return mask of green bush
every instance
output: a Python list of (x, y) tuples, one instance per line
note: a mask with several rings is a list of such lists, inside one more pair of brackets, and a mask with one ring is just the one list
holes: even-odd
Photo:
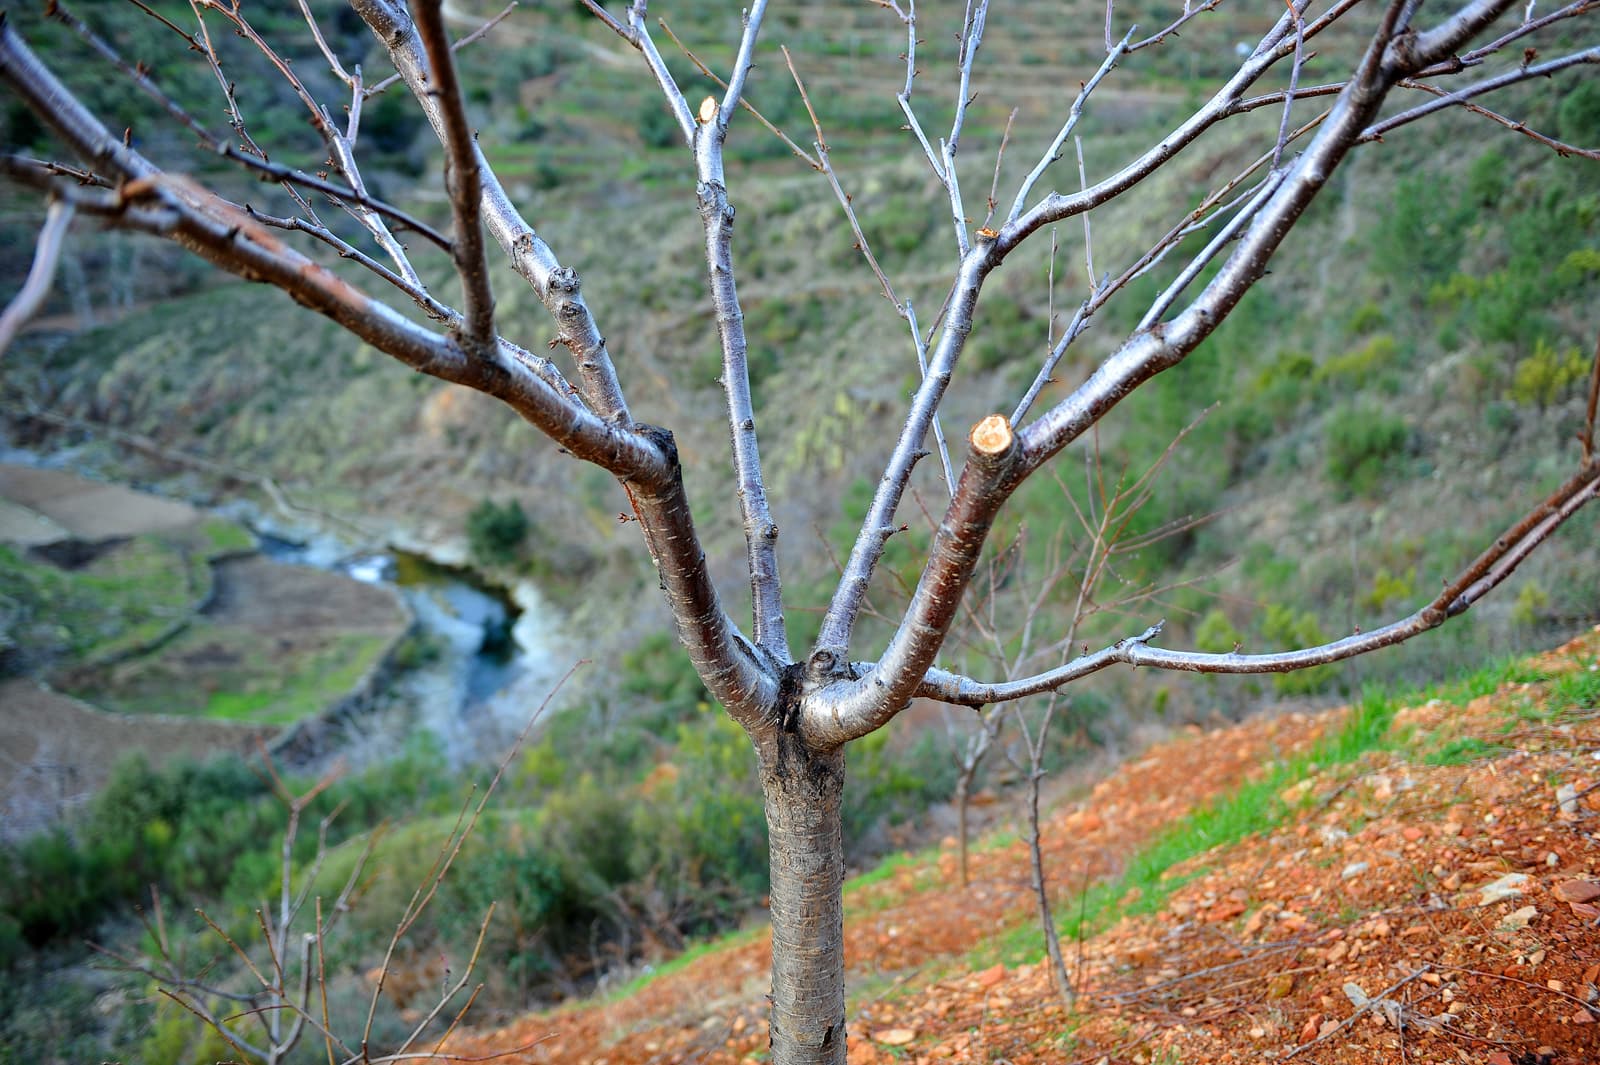
[(1331, 384), (1343, 387), (1359, 387), (1371, 377), (1377, 376), (1385, 380), (1395, 380), (1394, 375), (1384, 373), (1400, 361), (1401, 351), (1394, 337), (1386, 333), (1373, 336), (1361, 348), (1329, 359), (1316, 369), (1314, 381), (1319, 384)]
[(1406, 289), (1415, 291), (1418, 286), (1441, 281), (1457, 268), (1461, 260), (1467, 231), (1476, 209), (1436, 176), (1418, 176), (1397, 182), (1385, 223), (1372, 228), (1370, 237), (1375, 271)]
[(1367, 495), (1373, 492), (1386, 475), (1392, 472), (1394, 460), (1404, 453), (1410, 439), (1410, 432), (1403, 419), (1367, 405), (1343, 407), (1330, 416), (1326, 432), (1327, 474), (1334, 484), (1344, 492), (1355, 495)]
[(1533, 353), (1517, 362), (1514, 368), (1509, 393), (1510, 398), (1518, 404), (1535, 405), (1542, 410), (1559, 400), (1589, 376), (1589, 364), (1577, 347), (1571, 347), (1561, 353), (1542, 339), (1537, 342)]
[(1211, 609), (1202, 619), (1195, 633), (1195, 644), (1199, 650), (1210, 653), (1231, 653), (1243, 643), (1243, 636), (1233, 625), (1224, 611), (1219, 607)]
[(1594, 79), (1586, 79), (1563, 98), (1557, 113), (1557, 128), (1560, 138), (1571, 143), (1585, 147), (1593, 147), (1597, 133), (1600, 129), (1600, 86)]
[(1416, 569), (1413, 565), (1403, 576), (1394, 576), (1387, 568), (1380, 568), (1374, 578), (1372, 587), (1362, 600), (1364, 606), (1375, 612), (1383, 610), (1387, 605), (1397, 602), (1403, 602), (1411, 597), (1415, 592)]
[[(1311, 612), (1295, 612), (1292, 608), (1279, 604), (1269, 607), (1262, 625), (1263, 636), (1272, 644), (1285, 649), (1293, 649), (1312, 646), (1327, 642), (1329, 638)], [(1273, 676), (1273, 688), (1282, 695), (1308, 695), (1321, 691), (1328, 687), (1336, 676), (1336, 667), (1330, 664), (1312, 667), (1289, 673), (1280, 673)]]
[(675, 117), (661, 100), (652, 98), (641, 105), (636, 112), (635, 125), (645, 145), (652, 148), (669, 148), (682, 143), (682, 132)]
[(1497, 151), (1491, 150), (1480, 155), (1470, 166), (1467, 179), (1467, 190), (1469, 198), (1482, 208), (1493, 208), (1498, 205), (1510, 185), (1508, 160)]
[(508, 566), (517, 561), (531, 524), (517, 501), (509, 500), (501, 505), (486, 499), (473, 508), (468, 517), (467, 530), (470, 549), (474, 558), (481, 564), (493, 566)]

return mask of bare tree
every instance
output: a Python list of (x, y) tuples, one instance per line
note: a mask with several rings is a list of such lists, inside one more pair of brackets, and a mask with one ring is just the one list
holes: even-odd
[[(1047, 192), (1096, 89), (1124, 58), (1172, 39), (1217, 3), (1186, 4), (1170, 23), (1150, 33), (1124, 25), (1110, 2), (1103, 27), (1104, 61), (1083, 85), (1037, 162), (1008, 196), (996, 173), (982, 225), (958, 168), (973, 78), (990, 11), (986, 0), (970, 0), (960, 31), (957, 84), (950, 131), (934, 138), (919, 119), (917, 6), (877, 0), (905, 24), (905, 89), (897, 96), (909, 132), (947, 201), (955, 262), (944, 307), (926, 323), (898, 296), (858, 226), (818, 125), (813, 150), (793, 149), (831, 181), (922, 371), (814, 644), (797, 653), (788, 644), (778, 557), (779, 532), (766, 496), (734, 255), (733, 201), (726, 180), (724, 143), (744, 97), (768, 5), (754, 0), (737, 29), (736, 56), (718, 94), (693, 103), (678, 84), (652, 37), (644, 0), (617, 15), (585, 0), (659, 85), (696, 176), (710, 295), (722, 346), (722, 383), (732, 445), (727, 491), (738, 499), (754, 610), (747, 635), (726, 611), (703, 553), (670, 430), (637, 421), (598, 319), (566, 267), (514, 204), (479, 147), (468, 116), (439, 0), (353, 0), (443, 146), (447, 232), (374, 196), (356, 165), (362, 105), (379, 87), (343, 63), (304, 4), (307, 32), (348, 98), (345, 124), (253, 28), (237, 3), (192, 0), (193, 28), (167, 26), (214, 67), (231, 130), (216, 136), (100, 43), (202, 145), (281, 186), (293, 209), (270, 217), (182, 174), (156, 166), (72, 95), (10, 25), (0, 25), (0, 77), (57, 136), (74, 161), (4, 156), (10, 179), (71, 208), (77, 216), (172, 241), (225, 271), (280, 288), (300, 304), (416, 370), (496, 396), (575, 457), (612, 473), (627, 491), (679, 637), (710, 693), (748, 733), (758, 760), (771, 842), (772, 1003), (770, 1028), (774, 1063), (841, 1062), (845, 1059), (841, 799), (846, 745), (887, 725), (914, 697), (975, 707), (1048, 692), (1116, 664), (1209, 673), (1277, 673), (1341, 660), (1405, 641), (1467, 611), (1600, 489), (1591, 400), (1581, 457), (1571, 476), (1408, 617), (1324, 644), (1271, 654), (1217, 654), (1161, 648), (1159, 620), (1047, 670), (997, 683), (942, 670), (936, 663), (1001, 509), (1017, 488), (1108, 415), (1129, 393), (1182, 361), (1238, 306), (1331, 176), (1354, 148), (1446, 108), (1467, 107), (1563, 153), (1597, 157), (1490, 111), (1479, 102), (1485, 94), (1600, 60), (1600, 46), (1543, 59), (1523, 46), (1531, 34), (1565, 20), (1591, 19), (1591, 0), (1540, 13), (1512, 0), (1459, 0), (1426, 16), (1417, 0), (1291, 2), (1209, 99), (1110, 177)], [(937, 418), (974, 326), (986, 281), (1025, 241), (1118, 199), (1235, 117), (1265, 108), (1281, 111), (1275, 133), (1261, 139), (1258, 158), (1208, 191), (1197, 207), (1173, 206), (1170, 227), (1154, 245), (1092, 283), (1032, 385), (1010, 411), (987, 415), (967, 433), (964, 457), (951, 454)], [(256, 45), (302, 102), (328, 153), (324, 176), (270, 159), (249, 130), (207, 28), (225, 29)], [(897, 527), (915, 465), (937, 450), (950, 493), (913, 595), (882, 647), (854, 646), (868, 586)], [(1066, 351), (1112, 295), (1165, 258), (1186, 256), (1175, 280), (1148, 305), (1137, 325), (1078, 388), (1035, 414), (1033, 408)], [(491, 284), (492, 245), (547, 308), (562, 366), (502, 335)], [(444, 253), (461, 285), (456, 305), (424, 281), (397, 232)], [(1361, 23), (1366, 41), (1357, 60), (1309, 82), (1333, 61), (1317, 51), (1318, 39), (1337, 24)], [(315, 205), (332, 201), (362, 226), (366, 247), (356, 247), (319, 218)], [(36, 275), (49, 276), (65, 206), (46, 221)], [(303, 249), (365, 269), (370, 292)], [(1425, 103), (1384, 111), (1397, 86), (1432, 95)], [(1510, 53), (1504, 73), (1483, 74), (1491, 59)], [(427, 320), (402, 312), (389, 299), (418, 306)], [(38, 285), (30, 282), (17, 315), (24, 315)]]

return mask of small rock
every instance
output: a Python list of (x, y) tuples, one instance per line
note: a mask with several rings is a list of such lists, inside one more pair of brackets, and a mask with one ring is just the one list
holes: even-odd
[(1524, 887), (1531, 878), (1526, 874), (1520, 873), (1509, 873), (1478, 889), (1481, 903), (1485, 905), (1522, 895)]
[(1578, 813), (1577, 790), (1573, 784), (1567, 783), (1559, 786), (1556, 791), (1556, 798), (1559, 805), (1560, 812), (1565, 815), (1574, 816)]
[(1502, 918), (1499, 923), (1499, 927), (1510, 930), (1517, 930), (1525, 928), (1539, 915), (1536, 906), (1525, 906)]
[(1563, 902), (1574, 903), (1589, 903), (1600, 897), (1600, 883), (1592, 880), (1568, 880), (1556, 885), (1551, 892)]
[(1362, 874), (1370, 867), (1370, 863), (1363, 861), (1359, 861), (1348, 864), (1341, 872), (1341, 880), (1349, 880)]
[(1006, 977), (1006, 970), (1003, 964), (996, 965), (977, 974), (977, 980), (980, 986), (985, 988), (992, 987), (1001, 982)]
[(874, 1041), (889, 1046), (904, 1046), (915, 1040), (917, 1034), (914, 1030), (906, 1028), (893, 1028), (878, 1031), (873, 1034)]
[(1370, 998), (1361, 987), (1352, 981), (1344, 984), (1342, 990), (1351, 1003), (1358, 1009), (1366, 1005)]
[(1309, 1042), (1317, 1037), (1322, 1021), (1321, 1014), (1312, 1014), (1300, 1032), (1299, 1041), (1303, 1043)]

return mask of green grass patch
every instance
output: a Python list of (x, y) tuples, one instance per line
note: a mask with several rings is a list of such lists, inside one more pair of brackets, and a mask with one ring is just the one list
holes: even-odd
[(316, 643), (273, 643), (252, 629), (197, 624), (149, 655), (82, 676), (73, 693), (117, 712), (190, 716), (273, 725), (290, 723), (325, 710), (333, 702), (350, 692), (383, 653), (388, 641), (383, 635), (361, 632), (338, 633)]
[(0, 545), (0, 587), (14, 606), (8, 635), (26, 653), (73, 664), (112, 661), (164, 637), (185, 620), (210, 589), (209, 565), (159, 536), (140, 536), (105, 550), (77, 568), (63, 568), (43, 559)]
[(1550, 683), (1547, 694), (1549, 711), (1554, 714), (1596, 709), (1600, 704), (1600, 663), (1593, 663), (1577, 671), (1558, 676)]
[(201, 522), (200, 531), (205, 539), (209, 558), (214, 559), (228, 555), (252, 552), (257, 546), (255, 538), (247, 529), (231, 521), (213, 517)]
[(1439, 699), (1453, 706), (1465, 706), (1480, 697), (1492, 694), (1506, 685), (1522, 683), (1535, 683), (1548, 680), (1549, 676), (1522, 659), (1507, 658), (1490, 664), (1466, 677), (1424, 689), (1421, 699)]
[(1467, 764), (1484, 758), (1497, 756), (1507, 751), (1505, 747), (1486, 743), (1475, 737), (1463, 737), (1450, 740), (1437, 749), (1424, 755), (1423, 762), (1429, 765), (1442, 766)]
[[(1369, 751), (1407, 746), (1429, 764), (1458, 764), (1498, 754), (1505, 749), (1470, 737), (1451, 740), (1428, 752), (1415, 749), (1426, 737), (1395, 734), (1392, 726), (1399, 706), (1435, 697), (1460, 706), (1509, 684), (1550, 680), (1549, 676), (1520, 660), (1500, 660), (1447, 685), (1400, 697), (1370, 690), (1353, 708), (1341, 729), (1301, 754), (1272, 766), (1262, 776), (1180, 818), (1132, 858), (1121, 877), (1091, 885), (1081, 896), (1056, 909), (1064, 943), (1092, 935), (1123, 915), (1155, 913), (1192, 875), (1172, 875), (1171, 870), (1207, 851), (1277, 827), (1288, 821), (1295, 807), (1283, 800), (1283, 793), (1313, 772), (1351, 763)], [(974, 967), (1001, 961), (1009, 965), (1033, 963), (1043, 956), (1043, 942), (1036, 920), (1025, 919), (999, 933), (970, 957)], [(1551, 714), (1585, 709), (1600, 704), (1600, 670), (1589, 669), (1560, 676), (1550, 683), (1548, 709)]]
[[(1174, 891), (1193, 876), (1171, 874), (1173, 868), (1210, 850), (1277, 827), (1286, 821), (1293, 808), (1281, 798), (1284, 790), (1318, 770), (1349, 763), (1368, 751), (1390, 745), (1389, 730), (1399, 703), (1380, 692), (1370, 692), (1351, 711), (1343, 727), (1302, 754), (1269, 767), (1265, 775), (1207, 803), (1175, 822), (1132, 858), (1121, 877), (1092, 884), (1082, 896), (1058, 908), (1058, 924), (1065, 943), (1093, 934), (1124, 914), (1136, 915), (1158, 911)], [(1036, 921), (1028, 920), (1003, 931), (973, 957), (974, 966), (1000, 961), (1010, 965), (1031, 963), (1043, 956), (1043, 942)]]

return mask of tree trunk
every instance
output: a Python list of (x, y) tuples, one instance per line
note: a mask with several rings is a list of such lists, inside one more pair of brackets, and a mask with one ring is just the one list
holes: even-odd
[(841, 747), (822, 754), (809, 751), (798, 735), (782, 731), (762, 752), (762, 782), (769, 835), (771, 880), (772, 968), (770, 1035), (773, 1065), (843, 1064), (846, 1060), (842, 898), (843, 867), (841, 810), (845, 760)]

